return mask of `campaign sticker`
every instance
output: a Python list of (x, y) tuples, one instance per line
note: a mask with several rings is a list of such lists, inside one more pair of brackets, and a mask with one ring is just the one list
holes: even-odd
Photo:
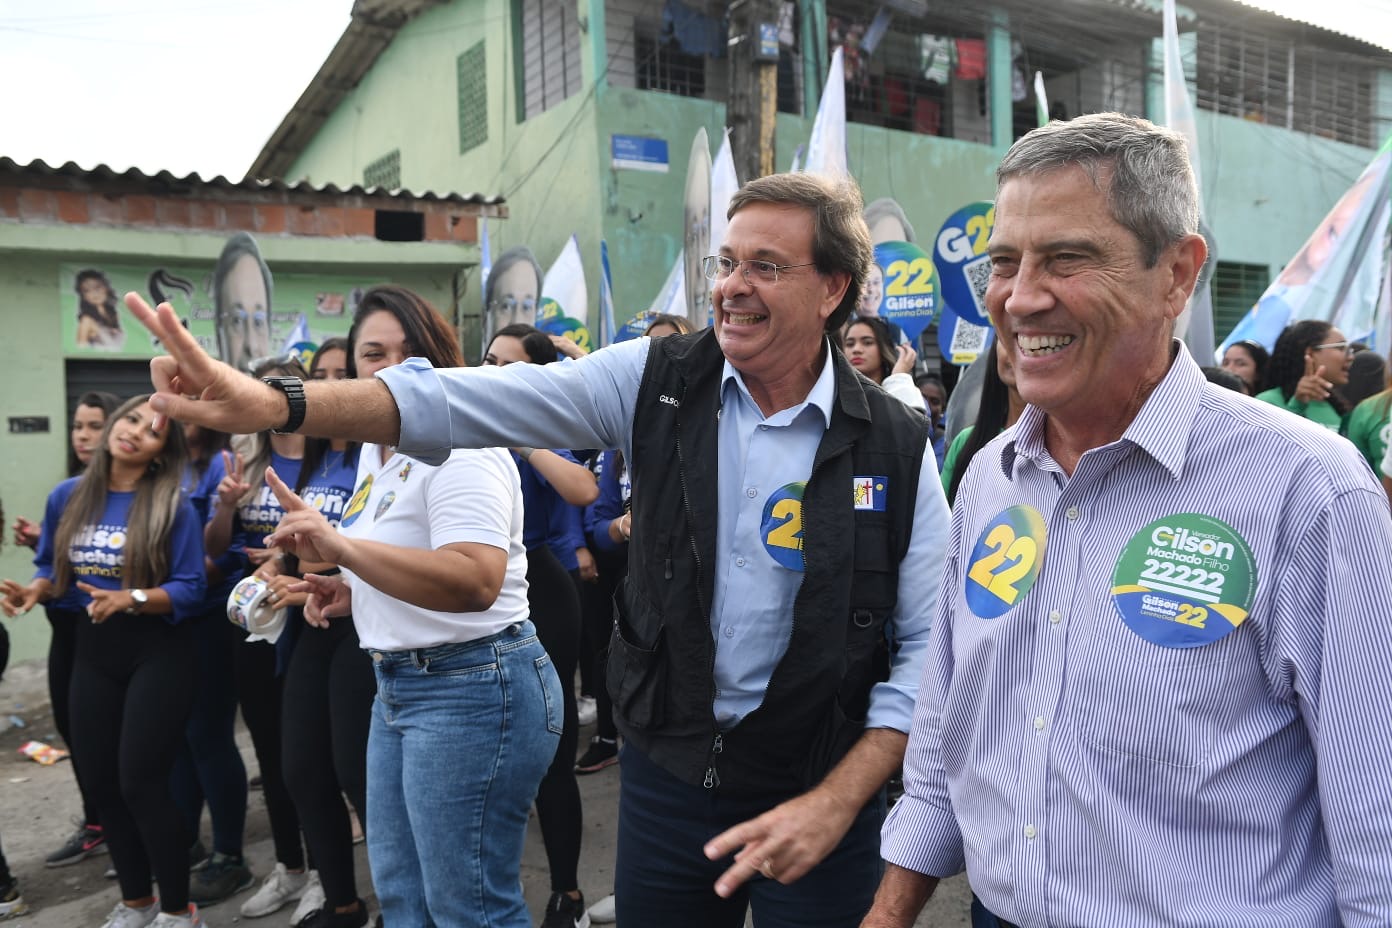
[(960, 318), (950, 305), (944, 305), (938, 325), (938, 342), (943, 358), (955, 366), (967, 366), (974, 362), (990, 345), (994, 337), (994, 329), (990, 326), (977, 325)]
[(993, 619), (1003, 615), (1028, 594), (1038, 576), (1046, 548), (1046, 525), (1042, 516), (1035, 508), (1025, 505), (1017, 505), (1004, 510), (988, 523), (982, 531), (970, 555), (965, 583), (965, 596), (968, 607), (980, 618)]
[(588, 352), (594, 347), (589, 330), (584, 322), (565, 315), (559, 304), (553, 298), (543, 297), (538, 307), (535, 326), (545, 333), (564, 336)]
[(375, 511), (374, 520), (379, 520), (385, 512), (389, 509), (396, 499), (396, 495), (394, 491), (389, 491), (380, 501)]
[(854, 476), (853, 481), (853, 492), (854, 510), (860, 510), (882, 512), (886, 511), (887, 476)]
[(911, 342), (915, 342), (924, 329), (934, 322), (940, 306), (938, 273), (931, 258), (916, 244), (905, 242), (884, 242), (874, 247), (876, 267), (883, 270), (883, 293), (877, 315), (898, 325)]
[(373, 485), (373, 476), (369, 474), (358, 487), (350, 499), (340, 523), (341, 527), (348, 527), (354, 523), (364, 510)]
[(781, 487), (771, 495), (763, 510), (761, 525), (761, 535), (765, 549), (778, 564), (791, 570), (804, 571), (802, 505), (805, 482), (794, 482)]
[(1223, 521), (1197, 513), (1178, 513), (1151, 523), (1135, 534), (1123, 549), (1114, 570), (1112, 599), (1125, 624), (1139, 636), (1156, 645), (1174, 648), (1201, 647), (1227, 636), (1247, 619), (1255, 594), (1257, 574), (1253, 553), (1243, 538)]
[(954, 213), (946, 220), (935, 240), (934, 259), (940, 276), (943, 300), (965, 321), (978, 325), (990, 325), (983, 298), (992, 268), (987, 250), (994, 223), (994, 205), (987, 200), (967, 205)]

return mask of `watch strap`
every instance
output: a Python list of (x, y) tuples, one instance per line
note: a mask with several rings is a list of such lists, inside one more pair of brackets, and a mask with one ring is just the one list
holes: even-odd
[(289, 412), (287, 420), (282, 426), (272, 429), (276, 433), (287, 434), (296, 432), (303, 423), (307, 408), (303, 381), (296, 377), (282, 376), (271, 376), (262, 378), (263, 382), (282, 392), (286, 396)]

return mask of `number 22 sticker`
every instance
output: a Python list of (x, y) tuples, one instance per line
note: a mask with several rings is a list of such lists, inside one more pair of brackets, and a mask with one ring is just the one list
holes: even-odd
[(1020, 505), (1004, 510), (986, 525), (970, 554), (965, 582), (965, 599), (972, 612), (981, 618), (994, 619), (1006, 613), (1029, 592), (1038, 576), (1046, 548), (1046, 528), (1042, 515), (1032, 507)]

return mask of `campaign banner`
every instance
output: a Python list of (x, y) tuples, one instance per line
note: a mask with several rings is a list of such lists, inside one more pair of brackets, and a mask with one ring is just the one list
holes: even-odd
[(653, 318), (661, 313), (687, 318), (685, 299), (685, 256), (683, 251), (678, 254), (665, 281), (650, 307), (628, 320), (618, 328), (614, 338), (614, 342), (621, 342), (643, 335)]
[(915, 243), (900, 241), (890, 241), (877, 244), (874, 249), (875, 265), (871, 268), (857, 311), (859, 315), (879, 316), (898, 325), (911, 342), (915, 342), (923, 330), (933, 323), (940, 307), (939, 278), (932, 259)]
[(828, 75), (819, 103), (812, 130), (805, 162), (801, 169), (806, 172), (843, 176), (848, 175), (847, 140), (845, 97), (845, 76), (843, 50), (839, 45), (832, 54)]
[(991, 271), (990, 260), (987, 251), (994, 222), (994, 205), (989, 201), (980, 201), (956, 210), (944, 223), (935, 239), (934, 259), (942, 284), (942, 298), (960, 318), (977, 325), (990, 325), (984, 298)]
[(972, 364), (989, 346), (994, 336), (994, 327), (974, 324), (963, 319), (949, 306), (943, 306), (937, 329), (939, 347), (943, 358), (955, 366), (966, 366)]

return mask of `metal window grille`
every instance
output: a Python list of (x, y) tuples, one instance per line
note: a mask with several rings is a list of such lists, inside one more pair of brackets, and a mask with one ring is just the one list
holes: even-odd
[(485, 43), (481, 41), (457, 58), (457, 91), (459, 150), (462, 154), (486, 142), (488, 137), (487, 100), (487, 84)]
[(705, 56), (688, 54), (674, 43), (663, 42), (655, 35), (635, 30), (634, 40), (635, 70), (635, 84), (638, 89), (700, 98), (705, 96), (707, 60)]
[(387, 190), (395, 190), (401, 188), (401, 156), (400, 149), (395, 149), (390, 152), (368, 164), (364, 169), (364, 186), (368, 188), (378, 187)]
[(1197, 33), (1197, 106), (1217, 112), (1363, 146), (1373, 145), (1374, 91), (1377, 69), (1375, 62), (1353, 53), (1311, 43), (1307, 35), (1298, 41), (1283, 35), (1258, 31), (1250, 27), (1202, 20)]
[(1270, 268), (1264, 264), (1247, 264), (1220, 260), (1215, 263), (1210, 285), (1214, 314), (1214, 331), (1219, 339), (1225, 338), (1246, 315), (1260, 298), (1270, 283)]
[(546, 111), (579, 91), (582, 83), (580, 33), (575, 6), (568, 0), (516, 0), (520, 4), (519, 19), (522, 34), (523, 112), (524, 120)]

